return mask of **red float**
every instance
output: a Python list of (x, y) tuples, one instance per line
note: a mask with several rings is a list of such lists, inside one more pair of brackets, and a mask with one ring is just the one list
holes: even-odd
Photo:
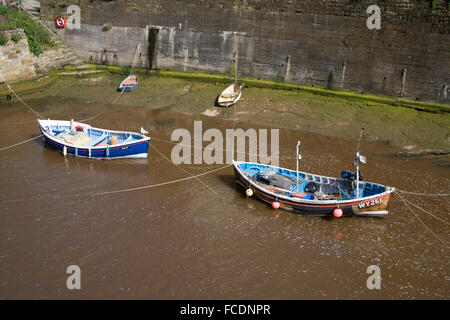
[(333, 211), (333, 215), (337, 218), (338, 218), (342, 217), (343, 213), (342, 209), (338, 208), (335, 208)]
[(279, 201), (275, 200), (272, 204), (273, 209), (279, 209), (280, 208), (280, 204)]

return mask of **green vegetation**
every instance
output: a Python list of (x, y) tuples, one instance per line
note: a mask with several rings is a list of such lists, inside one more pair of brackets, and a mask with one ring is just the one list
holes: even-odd
[(50, 47), (54, 46), (50, 36), (46, 29), (39, 24), (34, 21), (24, 12), (11, 7), (0, 6), (0, 31), (14, 30), (19, 28), (23, 29), (26, 35), (28, 41), (30, 52), (37, 56), (41, 54), (46, 47)]
[[(39, 92), (39, 91), (53, 83), (57, 78), (53, 77), (47, 77), (43, 78), (38, 79), (40, 80), (33, 79), (25, 80), (15, 84), (14, 85), (13, 87), (15, 92), (19, 95), (29, 92)], [(3, 97), (10, 93), (9, 89), (3, 84), (1, 85), (0, 86), (0, 97)]]
[(70, 6), (69, 1), (65, 0), (63, 2), (62, 0), (59, 4), (60, 7), (64, 8), (69, 6), (69, 4)]
[(4, 32), (0, 32), (0, 45), (4, 45), (8, 42), (8, 38), (6, 33)]
[(18, 43), (21, 39), (21, 38), (20, 34), (15, 33), (15, 35), (14, 33), (11, 37), (11, 40), (15, 42), (16, 43)]
[[(318, 95), (341, 98), (353, 101), (362, 101), (367, 103), (367, 105), (374, 104), (382, 104), (412, 108), (421, 111), (425, 111), (435, 113), (446, 113), (450, 112), (448, 105), (437, 103), (421, 101), (416, 101), (400, 98), (396, 98), (379, 95), (367, 94), (362, 94), (358, 92), (334, 89), (329, 89), (322, 87), (316, 87), (261, 79), (251, 78), (239, 78), (239, 83), (244, 83), (248, 87), (262, 88), (293, 91), (302, 91)], [(155, 70), (153, 74), (163, 76), (203, 82), (211, 82), (228, 83), (235, 80), (230, 76), (202, 73), (185, 73), (176, 71), (162, 70)]]
[(441, 0), (432, 0), (432, 8), (435, 8), (436, 6), (441, 4)]
[[(420, 111), (435, 113), (450, 113), (450, 107), (445, 104), (426, 101), (416, 101), (403, 98), (398, 98), (366, 93), (362, 94), (358, 92), (321, 87), (282, 82), (263, 79), (246, 77), (237, 79), (240, 83), (244, 83), (248, 88), (258, 88), (288, 91), (299, 91), (310, 94), (343, 99), (348, 101), (363, 102), (367, 106), (385, 105), (396, 106), (400, 106), (406, 108), (411, 108)], [(192, 72), (184, 72), (169, 70), (150, 70), (146, 68), (134, 68), (132, 73), (140, 75), (151, 75), (155, 76), (182, 79), (190, 81), (210, 83), (219, 83), (228, 84), (234, 81), (234, 77), (228, 75), (208, 73)], [(121, 66), (111, 65), (91, 64), (94, 66), (114, 74), (129, 75), (131, 68), (128, 66), (123, 67)]]
[(48, 4), (52, 9), (56, 9), (57, 7), (61, 8), (65, 8), (72, 4), (80, 5), (80, 0), (53, 0), (48, 3)]

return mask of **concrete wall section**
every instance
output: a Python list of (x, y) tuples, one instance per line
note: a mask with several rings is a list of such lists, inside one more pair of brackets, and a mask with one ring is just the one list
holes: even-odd
[[(250, 1), (174, 0), (86, 1), (80, 0), (82, 30), (65, 30), (65, 42), (80, 56), (92, 61), (126, 65), (132, 64), (136, 42), (142, 43), (138, 65), (189, 71), (202, 71), (232, 74), (233, 56), (237, 50), (239, 75), (265, 78), (304, 84), (310, 84), (397, 96), (444, 101), (445, 91), (449, 85), (450, 59), (449, 11), (447, 2), (416, 0), (394, 0), (378, 1), (382, 11), (382, 30), (369, 30), (366, 26), (367, 15), (366, 10), (372, 1), (337, 0), (333, 1)], [(42, 15), (48, 19), (57, 13), (57, 8), (46, 8), (46, 1), (41, 1)], [(158, 30), (152, 39), (156, 39), (156, 43), (149, 43), (148, 39), (154, 28)]]
[(104, 31), (103, 26), (82, 24), (80, 30), (72, 30), (66, 29), (63, 35), (65, 43), (69, 45), (72, 50), (76, 55), (89, 61), (108, 64), (131, 65), (133, 61), (136, 51), (136, 47), (139, 42), (140, 48), (136, 57), (136, 66), (143, 67), (148, 67), (148, 28), (124, 27), (112, 27), (110, 30)]

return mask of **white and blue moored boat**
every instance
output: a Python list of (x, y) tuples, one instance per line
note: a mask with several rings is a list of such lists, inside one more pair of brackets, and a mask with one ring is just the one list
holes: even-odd
[(66, 155), (67, 154), (80, 157), (100, 159), (139, 158), (147, 158), (150, 141), (149, 137), (145, 136), (145, 132), (141, 127), (142, 134), (132, 132), (108, 130), (91, 127), (90, 125), (74, 121), (52, 120), (38, 120), (39, 127), (47, 143), (52, 147)]

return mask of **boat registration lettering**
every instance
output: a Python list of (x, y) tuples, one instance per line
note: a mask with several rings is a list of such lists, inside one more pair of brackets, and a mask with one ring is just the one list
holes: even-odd
[(374, 200), (363, 202), (358, 204), (359, 208), (363, 208), (372, 206), (376, 205), (381, 204), (381, 199), (374, 199)]
[(121, 150), (124, 150), (130, 148), (127, 146), (123, 147), (121, 147)]

